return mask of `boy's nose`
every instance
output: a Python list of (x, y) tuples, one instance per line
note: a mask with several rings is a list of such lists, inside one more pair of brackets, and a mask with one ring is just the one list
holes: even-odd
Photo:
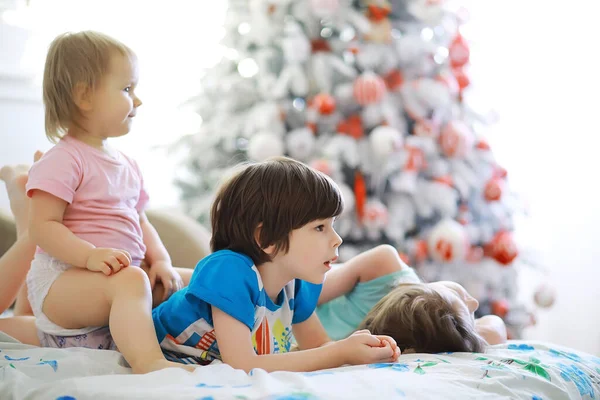
[(342, 243), (343, 241), (340, 235), (335, 231), (334, 232), (335, 237), (334, 239), (334, 243), (333, 247), (339, 247)]

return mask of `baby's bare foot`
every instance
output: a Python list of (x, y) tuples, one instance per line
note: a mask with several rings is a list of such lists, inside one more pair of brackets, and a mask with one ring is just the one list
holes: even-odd
[(163, 369), (170, 368), (181, 368), (186, 370), (192, 372), (197, 368), (193, 366), (180, 363), (173, 362), (166, 360), (162, 359), (136, 368), (132, 368), (133, 372), (137, 374), (143, 374)]
[[(29, 165), (22, 164), (14, 166), (5, 166), (0, 169), (0, 180), (5, 182), (11, 210), (15, 219), (18, 234), (25, 232), (28, 222), (29, 204), (29, 200), (26, 194), (25, 189), (28, 177)], [(34, 161), (38, 161), (43, 156), (43, 152), (37, 151), (34, 155)]]
[(5, 166), (0, 169), (0, 180), (5, 182), (11, 210), (15, 219), (16, 226), (19, 233), (26, 227), (28, 219), (29, 200), (25, 192), (25, 186), (27, 182), (29, 167), (28, 165), (18, 165), (16, 166)]

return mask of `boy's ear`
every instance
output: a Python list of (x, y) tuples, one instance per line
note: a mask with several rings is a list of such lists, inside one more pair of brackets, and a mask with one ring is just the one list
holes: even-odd
[(270, 245), (266, 247), (262, 247), (260, 240), (260, 234), (263, 225), (261, 221), (255, 230), (254, 235), (254, 239), (257, 245), (266, 253), (271, 256), (274, 254), (276, 245)]
[(80, 110), (85, 111), (90, 111), (93, 105), (92, 102), (92, 89), (87, 85), (79, 81), (75, 86), (73, 90), (73, 95), (74, 101), (76, 105)]

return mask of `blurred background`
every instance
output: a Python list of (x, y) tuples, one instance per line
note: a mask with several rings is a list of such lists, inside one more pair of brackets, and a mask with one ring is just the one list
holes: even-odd
[[(522, 337), (565, 345), (600, 356), (599, 267), (600, 209), (594, 194), (600, 164), (598, 154), (600, 130), (596, 124), (600, 79), (597, 72), (597, 36), (593, 28), (600, 15), (600, 3), (596, 1), (574, 0), (567, 5), (559, 2), (500, 0), (458, 1), (469, 12), (461, 32), (469, 44), (470, 54), (468, 72), (471, 83), (464, 94), (465, 101), (493, 123), (485, 128), (485, 139), (494, 152), (495, 160), (507, 171), (510, 188), (526, 206), (527, 216), (514, 216), (514, 239), (522, 254), (534, 259), (539, 268), (519, 268), (518, 275), (519, 296), (535, 315), (536, 323), (523, 328)], [(132, 133), (114, 142), (120, 149), (137, 159), (144, 173), (153, 207), (180, 207), (186, 202), (173, 178), (181, 174), (181, 163), (187, 153), (168, 153), (165, 147), (202, 129), (202, 117), (191, 108), (180, 106), (202, 92), (205, 72), (218, 67), (219, 61), (230, 49), (220, 41), (227, 36), (226, 21), (227, 2), (188, 1), (152, 2), (138, 1), (0, 0), (0, 164), (29, 163), (35, 150), (47, 150), (50, 146), (44, 135), (40, 84), (46, 49), (56, 34), (70, 30), (95, 29), (116, 37), (131, 47), (138, 54), (141, 75), (139, 94), (144, 104), (138, 112)], [(541, 283), (550, 288), (555, 301), (551, 308), (542, 308), (531, 299)], [(0, 208), (9, 210), (5, 193), (0, 190)]]

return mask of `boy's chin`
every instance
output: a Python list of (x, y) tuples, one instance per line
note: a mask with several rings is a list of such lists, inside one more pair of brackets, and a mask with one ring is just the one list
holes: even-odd
[(318, 285), (323, 283), (325, 278), (325, 277), (324, 273), (322, 276), (318, 277), (307, 277), (304, 279), (303, 280), (312, 284)]

